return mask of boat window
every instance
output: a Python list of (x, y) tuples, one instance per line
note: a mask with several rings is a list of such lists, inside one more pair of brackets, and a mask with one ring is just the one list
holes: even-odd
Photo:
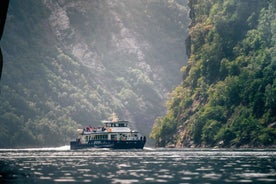
[(105, 126), (107, 127), (111, 127), (112, 124), (110, 123), (106, 123)]
[(107, 139), (107, 135), (98, 134), (100, 135), (95, 135), (94, 140), (100, 140)]
[(117, 140), (117, 135), (116, 134), (112, 134), (111, 136), (111, 140)]
[(124, 134), (120, 134), (120, 135), (119, 139), (122, 140), (126, 140), (127, 138), (128, 137)]

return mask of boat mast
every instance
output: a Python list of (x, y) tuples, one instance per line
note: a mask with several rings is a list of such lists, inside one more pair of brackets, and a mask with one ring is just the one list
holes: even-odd
[(119, 120), (119, 119), (116, 113), (113, 112), (112, 115), (112, 122), (118, 122)]

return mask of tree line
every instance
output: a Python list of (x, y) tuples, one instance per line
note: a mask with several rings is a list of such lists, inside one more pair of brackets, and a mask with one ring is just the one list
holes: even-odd
[(276, 34), (276, 3), (272, 1), (245, 0), (241, 1), (227, 0), (204, 0), (200, 1), (189, 1), (191, 11), (190, 16), (192, 20), (189, 30), (189, 37), (187, 41), (189, 60), (188, 64), (182, 68), (184, 78), (182, 83), (174, 89), (167, 103), (167, 112), (165, 116), (156, 119), (151, 135), (157, 146), (166, 146), (171, 145), (179, 147), (203, 146), (212, 147), (216, 146), (223, 147), (262, 147), (275, 145), (276, 129)]

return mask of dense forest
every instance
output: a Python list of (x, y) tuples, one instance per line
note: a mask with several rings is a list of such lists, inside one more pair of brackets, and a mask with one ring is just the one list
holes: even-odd
[(90, 1), (74, 0), (40, 0), (28, 1), (14, 0), (10, 2), (4, 33), (1, 42), (4, 59), (4, 64), (0, 87), (0, 147), (24, 147), (65, 145), (75, 138), (77, 129), (90, 125), (95, 126), (101, 125), (100, 121), (108, 118), (114, 111), (121, 119), (130, 120), (132, 128), (138, 130), (147, 136), (150, 132), (155, 118), (165, 113), (164, 104), (167, 98), (167, 93), (180, 83), (182, 74), (180, 70), (187, 60), (185, 49), (185, 40), (188, 34), (189, 17), (188, 16), (187, 1), (153, 0), (111, 0)]
[(167, 104), (167, 112), (165, 116), (156, 119), (151, 135), (157, 146), (188, 147), (264, 147), (276, 145), (276, 29), (276, 1), (242, 0), (243, 1), (227, 0), (190, 0), (189, 5), (191, 9), (190, 14), (192, 21), (189, 31), (189, 37), (186, 42), (189, 56), (188, 64), (182, 68), (183, 74), (183, 82), (173, 90)]

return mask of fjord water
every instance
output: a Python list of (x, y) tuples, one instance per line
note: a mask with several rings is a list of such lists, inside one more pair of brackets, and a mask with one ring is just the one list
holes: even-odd
[(240, 149), (236, 150), (228, 149), (158, 149), (146, 148), (143, 150), (119, 150), (97, 149), (70, 151), (68, 146), (57, 148), (25, 149), (0, 149), (0, 183), (276, 183), (276, 150), (248, 149)]

